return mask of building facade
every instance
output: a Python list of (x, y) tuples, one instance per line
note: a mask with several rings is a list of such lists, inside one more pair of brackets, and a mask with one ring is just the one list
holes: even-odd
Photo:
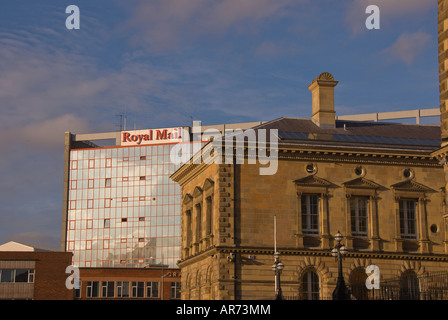
[(72, 254), (69, 252), (60, 252), (48, 249), (34, 247), (10, 241), (0, 246), (0, 300), (71, 300), (75, 297), (73, 290), (68, 290), (65, 284), (68, 275), (65, 273), (66, 269), (72, 262)]
[(178, 268), (155, 267), (153, 268), (80, 268), (80, 275), (81, 282), (80, 287), (75, 294), (75, 299), (80, 300), (179, 300), (181, 287), (180, 276), (180, 272)]
[[(195, 134), (190, 127), (180, 127), (88, 134), (73, 134), (68, 131), (65, 135), (65, 154), (61, 249), (73, 253), (73, 264), (81, 268), (142, 268), (164, 265), (170, 268), (177, 268), (176, 264), (180, 257), (181, 234), (180, 230), (181, 208), (181, 191), (179, 185), (168, 178), (180, 165), (170, 157), (174, 147), (184, 144), (188, 145), (183, 154), (187, 160), (196, 145), (200, 147), (203, 142), (195, 139)], [(209, 127), (199, 127), (203, 131), (212, 128), (221, 135), (233, 125), (220, 125)], [(260, 123), (245, 123), (242, 127), (252, 126)]]
[(214, 155), (200, 164), (186, 163), (170, 177), (182, 186), (182, 258), (179, 264), (182, 274), (182, 299), (272, 299), (274, 295), (274, 242), (284, 266), (281, 276), (281, 286), (284, 296), (296, 299), (331, 299), (338, 274), (338, 265), (331, 253), (336, 244), (334, 237), (339, 232), (345, 236), (343, 242), (348, 250), (343, 262), (343, 274), (346, 282), (352, 289), (352, 299), (362, 299), (376, 291), (366, 292), (366, 266), (375, 265), (380, 269), (380, 279), (384, 284), (395, 278), (408, 285), (400, 289), (399, 295), (409, 297), (423, 276), (448, 270), (448, 236), (446, 216), (444, 169), (438, 156), (441, 136), (439, 126), (335, 120), (334, 89), (337, 83), (331, 74), (323, 73), (312, 82), (309, 88), (313, 98), (312, 117), (308, 119), (280, 118), (253, 128), (257, 137), (264, 130), (275, 135), (277, 144), (266, 147), (278, 155), (278, 167), (274, 175), (260, 175), (261, 161), (250, 163), (251, 150), (261, 148), (247, 142), (243, 151), (229, 163), (223, 161), (229, 151), (234, 155), (238, 155), (237, 144), (233, 143), (233, 149), (221, 149), (211, 142), (204, 147), (203, 152)]

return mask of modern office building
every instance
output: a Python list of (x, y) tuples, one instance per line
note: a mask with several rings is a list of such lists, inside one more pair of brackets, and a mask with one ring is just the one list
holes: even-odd
[[(73, 253), (73, 264), (81, 268), (141, 268), (165, 265), (169, 268), (177, 268), (176, 264), (180, 257), (181, 235), (181, 191), (179, 185), (168, 177), (180, 166), (170, 159), (171, 150), (177, 145), (182, 144), (189, 146), (182, 155), (187, 156), (193, 152), (193, 146), (201, 147), (202, 141), (195, 140), (195, 133), (191, 127), (179, 127), (86, 134), (65, 133), (65, 155), (61, 250)], [(212, 128), (221, 134), (232, 128), (247, 128), (261, 123), (250, 123), (199, 127), (200, 123), (195, 124), (201, 133)]]

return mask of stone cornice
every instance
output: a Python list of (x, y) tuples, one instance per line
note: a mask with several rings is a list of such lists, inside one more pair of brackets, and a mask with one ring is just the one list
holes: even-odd
[[(433, 152), (429, 151), (415, 150), (409, 149), (403, 150), (398, 148), (394, 149), (369, 148), (361, 148), (342, 146), (312, 146), (280, 144), (278, 147), (278, 160), (283, 161), (316, 161), (346, 163), (363, 164), (404, 165), (408, 165), (424, 167), (443, 167), (438, 161), (448, 155), (448, 146)], [(191, 161), (181, 166), (176, 172), (171, 175), (171, 179), (177, 182), (182, 186), (188, 181), (206, 169), (210, 165), (214, 164), (214, 160), (220, 155), (215, 155), (204, 162)], [(208, 145), (201, 150), (203, 151), (212, 146)], [(247, 145), (244, 150), (248, 150)], [(233, 153), (236, 154), (234, 148)]]
[[(448, 262), (448, 255), (444, 254), (425, 254), (398, 252), (351, 251), (346, 254), (345, 258), (385, 259), (383, 260), (414, 260), (423, 261), (444, 262)], [(205, 256), (210, 256), (222, 253), (227, 254), (234, 253), (238, 254), (263, 255), (274, 255), (274, 249), (270, 248), (256, 247), (234, 247), (214, 246), (195, 255), (178, 262), (178, 266), (182, 268), (202, 260)], [(330, 250), (322, 250), (286, 248), (278, 248), (278, 250), (282, 256), (311, 256), (332, 257)]]

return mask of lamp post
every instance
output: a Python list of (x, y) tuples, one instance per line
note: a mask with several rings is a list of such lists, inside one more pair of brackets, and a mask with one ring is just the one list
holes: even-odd
[(342, 261), (343, 257), (348, 251), (347, 249), (341, 242), (343, 238), (342, 234), (338, 231), (339, 232), (335, 235), (335, 239), (337, 242), (335, 248), (333, 248), (331, 252), (332, 256), (336, 257), (338, 262), (338, 275), (336, 287), (333, 293), (333, 300), (350, 300), (350, 294), (347, 287), (346, 287), (342, 272)]
[(280, 281), (280, 275), (284, 267), (284, 264), (279, 260), (280, 254), (277, 250), (276, 235), (276, 216), (274, 216), (274, 263), (272, 266), (272, 270), (274, 271), (275, 275), (275, 295), (274, 300), (283, 300), (283, 298)]
[(272, 269), (275, 273), (275, 295), (274, 300), (283, 300), (283, 298), (280, 281), (280, 275), (284, 267), (284, 265), (279, 259), (280, 255), (278, 251), (277, 250), (274, 254), (274, 264), (272, 265)]

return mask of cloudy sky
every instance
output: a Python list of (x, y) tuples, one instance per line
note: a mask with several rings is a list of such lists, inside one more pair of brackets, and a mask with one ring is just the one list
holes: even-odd
[[(127, 113), (127, 128), (147, 128), (190, 125), (193, 118), (207, 124), (269, 120), (282, 116), (309, 117), (311, 112), (311, 95), (307, 88), (313, 79), (322, 72), (331, 72), (339, 82), (335, 95), (336, 110), (339, 115), (438, 107), (437, 20), (436, 0), (243, 0), (69, 0), (1, 0), (0, 9), (0, 243), (12, 240), (59, 249), (61, 223), (64, 132), (85, 133), (118, 130), (119, 114)], [(367, 6), (374, 3), (381, 9), (380, 30), (368, 30), (365, 26)], [(77, 5), (80, 10), (80, 30), (68, 30), (65, 23), (68, 16), (65, 12), (68, 5)]]

